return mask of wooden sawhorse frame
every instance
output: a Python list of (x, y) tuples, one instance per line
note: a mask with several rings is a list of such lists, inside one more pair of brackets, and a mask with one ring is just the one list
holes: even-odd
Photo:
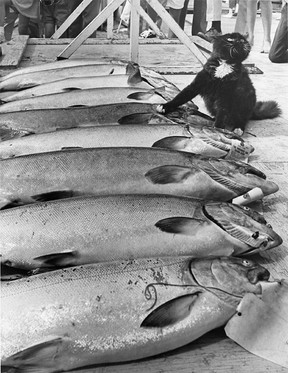
[[(107, 0), (109, 1), (107, 5), (99, 14), (57, 57), (59, 59), (67, 59), (82, 45), (85, 40), (107, 20), (107, 29), (108, 37), (112, 38), (113, 34), (112, 30), (113, 24), (113, 14), (125, 0)], [(130, 44), (130, 60), (137, 63), (139, 59), (139, 16), (142, 16), (151, 28), (160, 37), (164, 36), (157, 26), (143, 9), (140, 5), (140, 0), (130, 0), (131, 2)], [(162, 19), (177, 37), (203, 65), (206, 61), (206, 58), (194, 43), (190, 39), (189, 37), (180, 27), (165, 9), (157, 0), (146, 0), (147, 2)], [(84, 10), (93, 0), (83, 0), (82, 2), (53, 35), (51, 39), (58, 39)]]

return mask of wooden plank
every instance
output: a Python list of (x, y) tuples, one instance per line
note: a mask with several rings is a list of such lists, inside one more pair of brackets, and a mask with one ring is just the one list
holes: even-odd
[(139, 14), (137, 11), (136, 7), (140, 8), (140, 0), (133, 0), (131, 3), (130, 27), (130, 60), (136, 63), (138, 63), (139, 59), (139, 46), (138, 42), (139, 36)]
[[(107, 19), (107, 37), (108, 39), (112, 39), (113, 37), (113, 33), (114, 17), (114, 13), (112, 13)], [(110, 3), (114, 0), (108, 0), (108, 3)]]
[(202, 38), (198, 36), (192, 36), (191, 39), (194, 43), (195, 44), (202, 49), (210, 54), (212, 51), (212, 44)]
[(16, 36), (10, 41), (2, 45), (2, 51), (3, 55), (0, 58), (0, 69), (7, 69), (16, 68), (18, 67), (20, 63), (29, 38), (29, 36), (25, 35), (18, 35), (20, 36)]
[(51, 39), (58, 39), (68, 28), (77, 18), (83, 11), (93, 0), (83, 0), (81, 4), (75, 9), (63, 23), (55, 32), (51, 37)]
[(183, 44), (187, 47), (198, 60), (203, 64), (206, 62), (206, 58), (198, 48), (190, 39), (188, 35), (183, 31), (177, 23), (165, 9), (157, 0), (146, 0), (149, 4), (162, 19)]
[(107, 18), (126, 0), (113, 0), (111, 3), (107, 4), (107, 5), (99, 14), (74, 40), (58, 55), (58, 59), (62, 59), (69, 58), (81, 45)]

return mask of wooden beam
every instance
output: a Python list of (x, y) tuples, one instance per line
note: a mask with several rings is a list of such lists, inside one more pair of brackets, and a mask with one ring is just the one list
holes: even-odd
[(207, 59), (197, 47), (190, 39), (188, 35), (183, 31), (177, 23), (165, 9), (157, 0), (146, 0), (155, 11), (162, 19), (171, 30), (178, 38), (195, 56), (203, 65), (205, 63)]
[(108, 4), (99, 14), (95, 19), (90, 22), (90, 23), (57, 57), (59, 59), (65, 59), (70, 57), (82, 44), (94, 31), (98, 29), (101, 24), (122, 4), (126, 0), (114, 0)]
[(78, 17), (83, 11), (83, 10), (87, 8), (87, 6), (94, 0), (83, 0), (81, 4), (75, 9), (63, 23), (55, 32), (51, 37), (51, 39), (58, 39), (71, 25)]
[(12, 40), (2, 45), (2, 50), (3, 54), (0, 58), (0, 69), (7, 69), (16, 68), (19, 66), (29, 38), (29, 36), (25, 35), (17, 35), (19, 36), (14, 36)]
[[(112, 39), (113, 37), (113, 33), (114, 17), (114, 12), (108, 17), (107, 22), (107, 37), (108, 39)], [(114, 0), (108, 0), (108, 3), (110, 3)]]
[(136, 63), (138, 63), (139, 59), (139, 43), (138, 41), (139, 37), (139, 14), (136, 9), (140, 7), (140, 0), (133, 0), (131, 3), (130, 26), (130, 60)]

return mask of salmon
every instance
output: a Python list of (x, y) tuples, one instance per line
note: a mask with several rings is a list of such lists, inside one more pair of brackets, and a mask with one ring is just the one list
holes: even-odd
[(1, 236), (6, 238), (1, 240), (1, 262), (5, 265), (29, 270), (39, 268), (77, 265), (114, 260), (120, 260), (149, 257), (189, 255), (197, 257), (203, 257), (215, 255), (234, 255), (247, 254), (270, 249), (281, 244), (282, 240), (261, 215), (249, 209), (223, 202), (204, 203), (188, 198), (163, 195), (112, 195), (108, 196), (79, 197), (32, 204), (0, 211)]
[(74, 61), (72, 66), (70, 60), (70, 66), (68, 66), (66, 61), (63, 68), (63, 62), (57, 62), (50, 64), (49, 63), (26, 68), (20, 69), (2, 78), (0, 82), (0, 91), (17, 91), (37, 86), (54, 81), (62, 80), (66, 78), (77, 77), (86, 77), (119, 74), (127, 74), (127, 65), (113, 64), (100, 64), (90, 60), (90, 64), (84, 65), (74, 65), (74, 63), (79, 63)]
[(72, 370), (85, 366), (100, 364), (122, 362), (148, 357), (172, 350), (195, 340), (212, 329), (224, 326), (237, 311), (237, 306), (246, 293), (253, 293), (261, 298), (263, 284), (268, 283), (269, 271), (251, 260), (225, 257), (200, 259), (184, 258), (173, 258), (144, 259), (94, 264), (54, 271), (3, 284), (1, 291), (2, 302), (1, 315), (2, 345), (2, 368), (10, 371), (30, 373), (53, 373)]
[[(2, 181), (0, 191), (0, 207), (28, 203), (48, 199), (61, 197), (68, 192), (72, 195), (146, 194), (169, 194), (197, 198), (203, 200), (228, 201), (247, 192), (256, 187), (261, 188), (264, 196), (277, 192), (278, 187), (273, 181), (267, 180), (265, 174), (252, 166), (242, 162), (220, 160), (200, 157), (192, 154), (165, 149), (137, 147), (108, 147), (106, 148), (70, 149), (54, 152), (17, 157), (0, 161), (0, 177)], [(93, 142), (93, 136), (86, 136)], [(144, 138), (139, 137), (139, 141), (144, 142)], [(37, 143), (41, 146), (46, 141)], [(127, 135), (126, 142), (130, 139)], [(120, 138), (115, 136), (116, 141)]]
[(101, 88), (78, 90), (68, 92), (49, 95), (9, 102), (0, 106), (0, 114), (10, 112), (14, 112), (26, 110), (30, 110), (52, 108), (86, 107), (88, 106), (103, 105), (109, 103), (132, 102), (132, 100), (141, 101), (145, 101), (156, 104), (166, 102), (164, 98), (161, 95), (161, 89), (157, 90), (142, 90), (138, 88), (120, 87), (110, 88)]

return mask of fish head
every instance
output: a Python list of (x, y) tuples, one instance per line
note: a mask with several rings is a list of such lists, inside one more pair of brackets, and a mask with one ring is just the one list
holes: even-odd
[(271, 181), (266, 180), (266, 176), (263, 172), (248, 164), (240, 161), (226, 160), (211, 159), (207, 162), (205, 159), (200, 166), (209, 176), (238, 195), (245, 194), (255, 187), (259, 187), (262, 191), (264, 196), (277, 192), (279, 188), (277, 184)]
[(262, 289), (261, 282), (269, 280), (270, 274), (268, 270), (257, 263), (251, 260), (245, 258), (229, 257), (214, 257), (216, 258), (194, 259), (190, 262), (190, 272), (194, 280), (198, 285), (207, 289), (208, 290), (219, 290), (235, 297), (243, 297), (247, 292), (251, 292), (255, 294), (262, 294)]
[[(245, 206), (244, 207), (229, 203), (218, 203), (208, 203), (203, 206), (203, 213), (211, 220), (227, 233), (231, 235), (235, 239), (239, 241), (239, 249), (234, 252), (234, 255), (247, 254), (253, 254), (256, 252), (267, 250), (278, 246), (282, 244), (282, 239), (272, 228), (261, 214)], [(246, 250), (243, 249), (246, 245)]]

